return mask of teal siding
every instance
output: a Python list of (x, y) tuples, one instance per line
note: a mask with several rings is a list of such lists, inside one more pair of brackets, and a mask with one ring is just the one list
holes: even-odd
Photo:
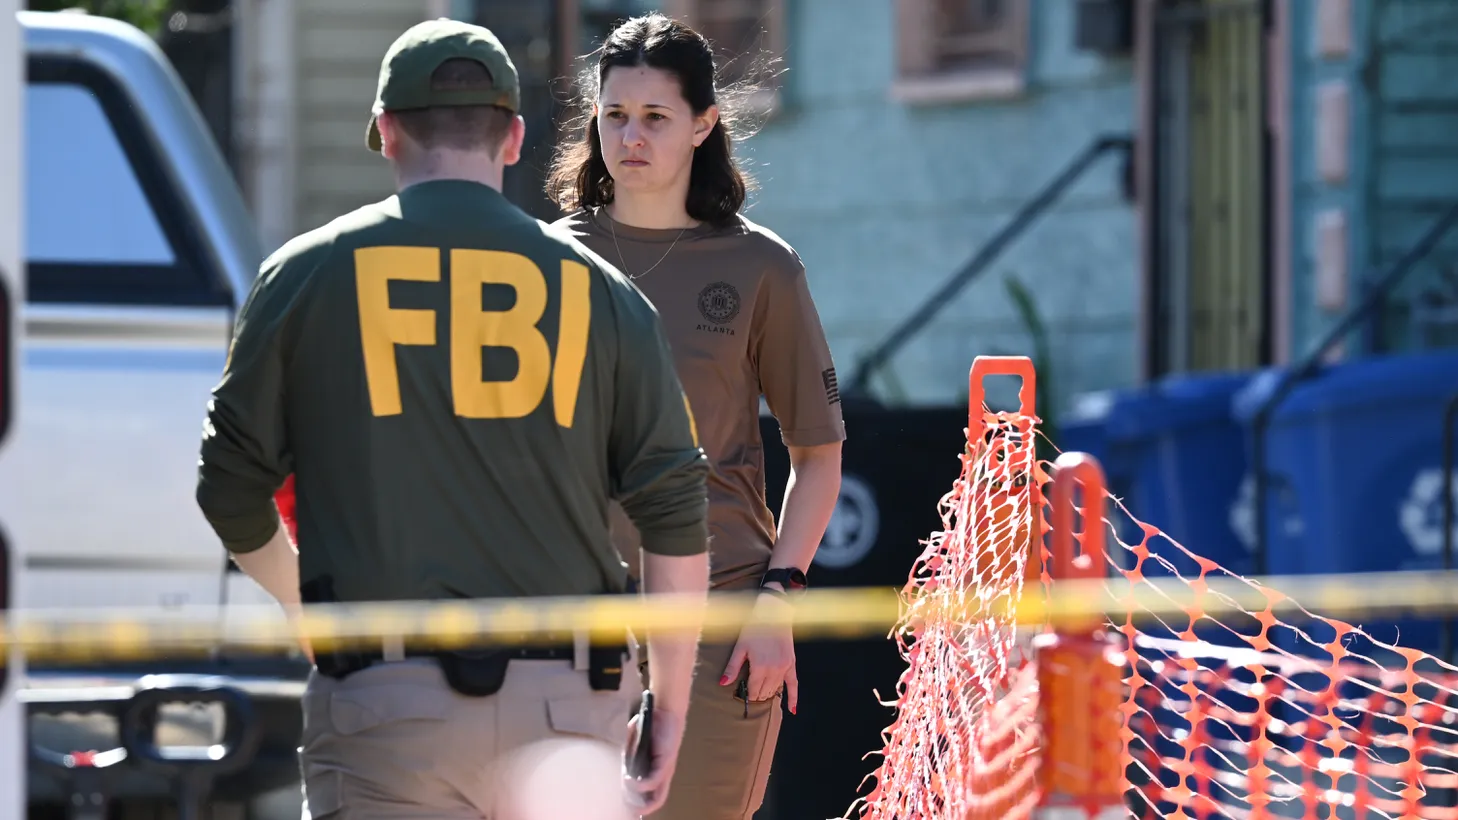
[[(1369, 259), (1386, 268), (1411, 248), (1445, 208), (1458, 199), (1458, 23), (1458, 5), (1449, 0), (1375, 0), (1370, 21), (1369, 67), (1365, 74), (1372, 86), (1366, 156), (1370, 175), (1366, 201), (1371, 226), (1366, 238)], [(1432, 332), (1411, 311), (1412, 302), (1422, 293), (1437, 290), (1451, 303), (1458, 300), (1458, 279), (1442, 282), (1445, 271), (1451, 276), (1458, 258), (1458, 232), (1450, 232), (1443, 244), (1406, 278), (1385, 312), (1381, 343), (1386, 349), (1403, 350), (1458, 343), (1452, 330)]]
[[(1075, 52), (1072, 45), (1074, 0), (1035, 0), (1031, 17), (1032, 61), (1027, 92), (1017, 99), (914, 106), (895, 102), (893, 0), (790, 0), (785, 108), (743, 147), (761, 184), (748, 214), (792, 242), (804, 259), (839, 368), (847, 379), (858, 358), (960, 266), (1097, 135), (1132, 132), (1135, 121), (1131, 62)], [(961, 402), (972, 358), (984, 353), (1031, 353), (1032, 345), (1006, 295), (1002, 278), (1015, 275), (1031, 288), (1053, 332), (1054, 363), (1061, 404), (1076, 392), (1132, 383), (1136, 375), (1137, 229), (1134, 208), (1121, 197), (1120, 163), (1109, 158), (1094, 169), (891, 363), (902, 401), (919, 404)]]
[[(1367, 92), (1361, 81), (1361, 67), (1366, 48), (1365, 37), (1354, 33), (1352, 53), (1344, 60), (1319, 57), (1315, 41), (1316, 0), (1294, 0), (1289, 7), (1291, 36), (1287, 43), (1291, 68), (1290, 109), (1291, 137), (1288, 160), (1292, 164), (1291, 320), (1291, 358), (1299, 360), (1340, 317), (1317, 307), (1315, 281), (1315, 229), (1319, 213), (1332, 208), (1343, 209), (1347, 215), (1350, 286), (1348, 304), (1360, 297), (1355, 283), (1369, 265), (1365, 235), (1366, 202), (1363, 191), (1368, 169), (1362, 151), (1350, 153), (1348, 179), (1342, 184), (1328, 184), (1321, 179), (1316, 165), (1317, 123), (1317, 89), (1325, 82), (1345, 81), (1349, 88), (1352, 116), (1351, 145), (1363, 145), (1367, 137)], [(1354, 2), (1353, 32), (1363, 32), (1369, 3)]]
[[(1314, 346), (1342, 314), (1325, 312), (1316, 306), (1313, 232), (1316, 216), (1325, 208), (1346, 208), (1349, 230), (1349, 308), (1362, 298), (1365, 287), (1415, 244), (1443, 207), (1458, 199), (1458, 66), (1458, 5), (1449, 0), (1363, 0), (1353, 3), (1353, 53), (1339, 60), (1318, 57), (1313, 44), (1315, 0), (1295, 0), (1291, 5), (1293, 38), (1289, 44), (1292, 61), (1291, 98), (1293, 185), (1292, 302), (1293, 352), (1298, 355)], [(1458, 283), (1442, 286), (1443, 273), (1458, 266), (1458, 235), (1452, 235), (1408, 278), (1384, 313), (1378, 349), (1393, 352), (1440, 344), (1458, 344), (1451, 331), (1424, 339), (1413, 327), (1409, 307), (1416, 293), (1438, 290), (1458, 299)], [(1315, 170), (1315, 95), (1322, 82), (1339, 79), (1348, 82), (1352, 101), (1350, 177), (1343, 185), (1325, 184)], [(1365, 334), (1354, 334), (1345, 349), (1350, 356), (1372, 352)]]

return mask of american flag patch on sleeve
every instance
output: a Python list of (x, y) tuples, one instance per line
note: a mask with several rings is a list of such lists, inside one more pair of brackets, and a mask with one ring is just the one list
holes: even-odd
[(828, 403), (833, 405), (841, 401), (840, 397), (836, 372), (834, 366), (822, 371), (822, 380), (824, 384)]

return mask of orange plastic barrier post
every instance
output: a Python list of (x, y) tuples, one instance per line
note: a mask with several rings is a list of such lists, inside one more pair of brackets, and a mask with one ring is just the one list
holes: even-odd
[[(982, 457), (993, 462), (985, 465), (987, 474), (1007, 476), (1005, 481), (986, 488), (984, 520), (978, 525), (986, 532), (1011, 532), (1011, 516), (1017, 514), (1018, 506), (1012, 500), (1028, 487), (1031, 516), (1027, 529), (1018, 528), (1012, 535), (1021, 543), (1027, 543), (1029, 552), (1024, 574), (1026, 580), (1040, 580), (1046, 584), (1049, 579), (1046, 569), (1047, 552), (1042, 545), (1043, 525), (1042, 470), (1036, 459), (1036, 371), (1030, 358), (1023, 356), (977, 356), (969, 373), (969, 417), (967, 435), (969, 457), (979, 452), (977, 442), (983, 442)], [(1019, 408), (1014, 418), (986, 412), (984, 380), (989, 376), (1014, 376), (1020, 379)], [(990, 562), (1006, 554), (1003, 549), (991, 549), (979, 556), (981, 573), (990, 571)]]
[(987, 432), (984, 379), (988, 376), (997, 375), (1018, 376), (1021, 380), (1019, 395), (1019, 415), (1031, 420), (1036, 414), (1036, 373), (1031, 359), (1023, 356), (977, 356), (974, 361), (969, 377), (969, 440), (974, 440)]
[[(1045, 740), (1042, 751), (1040, 817), (1064, 816), (1068, 810), (1082, 810), (1085, 817), (1123, 816), (1124, 769), (1125, 757), (1121, 736), (1124, 695), (1124, 651), (1122, 637), (1103, 628), (1101, 620), (1093, 618), (1085, 622), (1066, 624), (1036, 640), (1040, 714)], [(1097, 460), (1084, 453), (1064, 453), (1055, 464), (1052, 493), (1051, 576), (1056, 580), (1102, 578), (1106, 569), (1105, 479)], [(1074, 488), (1082, 488), (1083, 532), (1075, 534)], [(1082, 546), (1078, 554), (1074, 549), (1075, 539)]]

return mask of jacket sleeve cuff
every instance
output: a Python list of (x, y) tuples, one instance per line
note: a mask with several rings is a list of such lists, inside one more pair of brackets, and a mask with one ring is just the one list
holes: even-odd
[(256, 511), (244, 515), (223, 517), (217, 516), (208, 516), (209, 522), (229, 553), (242, 554), (255, 551), (266, 545), (278, 532), (280, 524), (276, 509), (269, 505)]
[(797, 447), (810, 447), (844, 442), (847, 437), (843, 422), (825, 426), (785, 431), (781, 434), (782, 441), (786, 446)]
[(667, 531), (640, 531), (642, 549), (646, 552), (658, 555), (680, 557), (699, 555), (708, 551), (708, 528), (701, 526)]

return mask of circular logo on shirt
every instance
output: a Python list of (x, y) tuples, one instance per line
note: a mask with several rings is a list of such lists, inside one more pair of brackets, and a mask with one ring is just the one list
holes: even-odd
[(873, 489), (863, 479), (847, 473), (843, 475), (840, 492), (829, 523), (813, 560), (814, 564), (834, 569), (844, 569), (858, 564), (874, 548), (879, 532), (879, 512)]
[(741, 308), (741, 301), (737, 289), (725, 282), (714, 282), (705, 287), (700, 293), (698, 299), (698, 308), (705, 319), (715, 324), (727, 324), (737, 316)]

